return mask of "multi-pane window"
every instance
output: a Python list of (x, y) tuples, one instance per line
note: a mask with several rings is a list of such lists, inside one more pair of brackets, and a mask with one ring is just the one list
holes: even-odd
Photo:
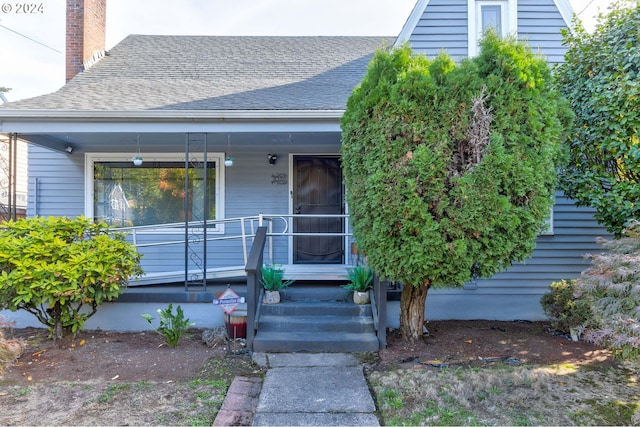
[(204, 162), (189, 165), (187, 170), (184, 161), (162, 160), (144, 161), (141, 166), (136, 166), (130, 161), (117, 161), (97, 159), (91, 162), (92, 186), (91, 190), (92, 200), (91, 216), (97, 221), (103, 221), (116, 227), (129, 226), (158, 225), (191, 221), (213, 220), (220, 217), (220, 179), (217, 164), (219, 160), (208, 161), (205, 168)]
[(480, 20), (480, 27), (482, 34), (490, 28), (495, 29), (497, 33), (502, 35), (502, 11), (503, 7), (499, 4), (479, 4), (480, 10), (479, 18)]
[(470, 57), (477, 55), (478, 51), (478, 43), (484, 32), (492, 27), (500, 36), (505, 36), (511, 33), (515, 33), (517, 29), (517, 14), (516, 10), (517, 6), (515, 0), (468, 0), (469, 19), (468, 20), (469, 52)]

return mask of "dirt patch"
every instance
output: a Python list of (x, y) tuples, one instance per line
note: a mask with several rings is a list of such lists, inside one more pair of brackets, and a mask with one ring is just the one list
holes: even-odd
[(222, 403), (227, 389), (236, 375), (262, 375), (262, 369), (252, 363), (248, 354), (229, 353), (225, 347), (210, 348), (202, 340), (202, 330), (191, 330), (183, 337), (178, 348), (171, 348), (166, 345), (163, 337), (155, 332), (129, 333), (94, 331), (81, 332), (75, 338), (56, 342), (50, 340), (45, 330), (28, 328), (10, 331), (6, 336), (23, 338), (27, 343), (27, 350), (13, 367), (0, 378), (0, 425), (212, 425), (216, 414)]
[(430, 322), (426, 324), (428, 332), (422, 339), (414, 343), (407, 343), (400, 338), (397, 330), (391, 331), (387, 336), (388, 345), (386, 349), (380, 352), (380, 361), (378, 369), (386, 369), (389, 365), (426, 364), (433, 365), (437, 367), (463, 365), (479, 366), (494, 362), (513, 364), (549, 364), (566, 363), (585, 364), (598, 363), (611, 364), (615, 363), (609, 351), (582, 341), (574, 342), (567, 336), (551, 329), (549, 323), (520, 321), (510, 322), (476, 320), (474, 321), (450, 321)]
[(582, 341), (574, 342), (564, 335), (551, 330), (548, 324), (537, 322), (447, 321), (428, 323), (429, 333), (416, 343), (408, 344), (398, 338), (397, 330), (387, 335), (389, 346), (367, 365), (367, 378), (378, 408), (378, 415), (384, 425), (640, 425), (640, 370), (636, 364), (619, 362), (613, 359), (609, 351)]
[[(13, 367), (0, 378), (0, 425), (174, 425), (178, 424), (211, 425), (222, 403), (226, 390), (236, 375), (260, 376), (264, 372), (250, 361), (248, 354), (231, 354), (223, 347), (211, 348), (203, 343), (201, 330), (190, 330), (176, 349), (167, 347), (162, 336), (153, 331), (134, 333), (95, 331), (80, 332), (74, 339), (55, 342), (47, 338), (45, 330), (28, 328), (9, 331), (7, 337), (21, 337), (27, 341), (27, 350)], [(429, 334), (416, 343), (405, 343), (392, 330), (388, 335), (388, 347), (366, 361), (369, 371), (385, 372), (406, 368), (411, 370), (461, 366), (481, 366), (489, 364), (538, 365), (562, 363), (616, 365), (609, 352), (584, 342), (574, 342), (551, 331), (547, 323), (474, 321), (444, 321), (428, 323)]]

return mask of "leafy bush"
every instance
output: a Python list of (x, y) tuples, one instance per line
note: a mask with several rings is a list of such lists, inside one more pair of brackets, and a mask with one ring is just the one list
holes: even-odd
[(0, 316), (0, 375), (2, 375), (17, 359), (25, 349), (25, 344), (23, 340), (19, 339), (6, 339), (4, 333), (4, 329), (10, 326), (10, 323)]
[(140, 256), (133, 245), (126, 241), (123, 233), (114, 232), (105, 223), (94, 223), (83, 217), (72, 219), (61, 217), (35, 217), (3, 223), (0, 233), (0, 265), (1, 271), (0, 308), (15, 311), (20, 309), (31, 313), (51, 331), (54, 340), (82, 329), (86, 320), (96, 313), (98, 306), (119, 296), (125, 288), (129, 278), (141, 275)]
[[(176, 315), (173, 314), (173, 307), (170, 303), (166, 309), (158, 309), (157, 311), (160, 321), (160, 325), (157, 329), (158, 332), (165, 337), (166, 343), (171, 347), (177, 347), (183, 334), (187, 329), (195, 324), (187, 319), (184, 318), (184, 312), (179, 304), (176, 308)], [(154, 319), (151, 315), (146, 313), (140, 315), (151, 324)]]
[(598, 24), (593, 32), (587, 32), (578, 21), (571, 30), (563, 31), (564, 44), (568, 47), (564, 63), (559, 66), (555, 74), (559, 89), (570, 103), (575, 116), (573, 127), (568, 134), (569, 162), (561, 174), (561, 188), (581, 205), (594, 207), (596, 218), (619, 237), (629, 218), (640, 218), (640, 165), (638, 154), (640, 119), (640, 98), (638, 90), (640, 55), (640, 3), (636, 0), (614, 1), (607, 14), (599, 17)]
[(604, 239), (598, 239), (607, 252), (588, 256), (591, 260), (591, 265), (576, 282), (576, 298), (584, 299), (590, 307), (591, 320), (584, 336), (588, 341), (610, 348), (616, 356), (627, 359), (640, 357), (640, 223), (634, 221), (623, 233), (623, 237), (609, 241)]
[(575, 297), (575, 291), (576, 279), (571, 280), (562, 280), (551, 284), (551, 290), (541, 298), (541, 304), (545, 313), (549, 318), (553, 327), (558, 330), (569, 334), (570, 329), (584, 327), (590, 318), (590, 309), (586, 302)]

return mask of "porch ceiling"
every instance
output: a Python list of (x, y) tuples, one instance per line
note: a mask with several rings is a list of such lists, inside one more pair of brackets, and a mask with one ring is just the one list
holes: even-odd
[[(139, 145), (142, 151), (166, 152), (175, 151), (178, 146), (182, 150), (189, 134), (185, 132), (152, 132), (148, 133), (130, 132), (69, 132), (67, 133), (18, 133), (19, 138), (31, 143), (53, 149), (57, 151), (64, 151), (67, 146), (73, 147), (74, 153), (102, 151), (103, 152), (118, 152), (134, 150)], [(232, 148), (271, 146), (276, 147), (309, 145), (338, 144), (341, 136), (339, 131), (327, 132), (195, 132), (191, 133), (193, 140), (201, 139), (206, 134), (209, 151), (224, 151), (230, 142)]]

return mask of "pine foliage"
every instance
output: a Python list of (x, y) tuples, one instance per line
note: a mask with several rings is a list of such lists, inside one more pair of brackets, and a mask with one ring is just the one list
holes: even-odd
[(622, 238), (610, 240), (599, 239), (606, 252), (587, 256), (591, 259), (591, 265), (575, 283), (575, 296), (591, 308), (591, 317), (586, 323), (585, 338), (593, 343), (610, 348), (620, 358), (638, 358), (640, 354), (640, 223), (635, 222), (625, 230)]
[(534, 239), (543, 228), (552, 205), (559, 154), (559, 141), (569, 113), (550, 86), (550, 72), (544, 60), (534, 55), (527, 46), (512, 39), (503, 40), (489, 33), (482, 42), (480, 55), (458, 65), (444, 53), (432, 60), (413, 54), (408, 46), (376, 54), (363, 81), (350, 98), (342, 120), (343, 138), (343, 166), (355, 236), (359, 245), (368, 256), (368, 262), (381, 276), (413, 285), (448, 286), (461, 285), (475, 277), (491, 275), (528, 256), (534, 247)]

